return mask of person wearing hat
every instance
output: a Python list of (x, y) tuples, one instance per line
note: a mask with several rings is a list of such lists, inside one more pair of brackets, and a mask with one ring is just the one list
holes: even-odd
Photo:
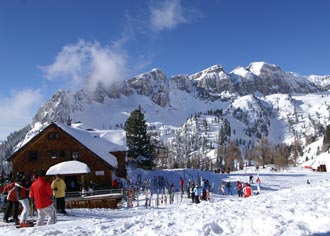
[(27, 220), (30, 210), (29, 197), (28, 199), (29, 194), (29, 190), (28, 187), (25, 182), (25, 177), (24, 172), (18, 172), (17, 175), (15, 185), (15, 187), (17, 198), (20, 204), (22, 205), (23, 209), (20, 216), (20, 221), (19, 226), (22, 227), (28, 227), (34, 224), (32, 223), (27, 221)]
[(44, 170), (40, 170), (39, 173), (37, 180), (34, 181), (30, 189), (30, 197), (34, 198), (35, 205), (37, 209), (38, 215), (38, 217), (36, 225), (38, 226), (45, 225), (44, 221), (45, 219), (47, 215), (48, 217), (47, 225), (48, 225), (57, 223), (56, 222), (56, 211), (54, 206), (53, 206), (51, 198), (53, 193), (49, 182), (45, 180), (46, 171)]

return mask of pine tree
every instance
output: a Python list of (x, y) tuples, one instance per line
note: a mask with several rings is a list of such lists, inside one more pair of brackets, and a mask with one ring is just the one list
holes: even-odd
[(323, 140), (323, 151), (328, 151), (330, 148), (330, 125), (327, 125), (326, 127), (325, 134)]
[(150, 142), (150, 138), (147, 132), (147, 127), (145, 119), (140, 106), (135, 110), (131, 113), (129, 118), (125, 122), (124, 128), (126, 132), (128, 151), (128, 157), (132, 158), (133, 160), (137, 160), (138, 157), (143, 157), (142, 164), (150, 167), (153, 165), (154, 151), (153, 147)]

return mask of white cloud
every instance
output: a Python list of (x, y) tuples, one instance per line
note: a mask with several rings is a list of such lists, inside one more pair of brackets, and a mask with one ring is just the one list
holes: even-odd
[(179, 24), (188, 23), (192, 21), (195, 17), (197, 18), (201, 17), (199, 11), (192, 9), (186, 9), (181, 6), (181, 0), (167, 0), (163, 2), (151, 5), (150, 10), (150, 19), (151, 29), (156, 32), (166, 30), (170, 30), (176, 28)]
[[(125, 24), (120, 38), (108, 45), (101, 45), (98, 41), (88, 42), (84, 40), (80, 40), (76, 43), (65, 45), (56, 56), (52, 64), (40, 67), (45, 78), (52, 82), (59, 81), (65, 83), (61, 83), (61, 88), (66, 88), (76, 90), (84, 88), (92, 91), (101, 83), (108, 87), (115, 81), (119, 81), (127, 79), (128, 75), (141, 70), (152, 63), (149, 56), (138, 53), (134, 56), (134, 64), (132, 55), (128, 56), (123, 49), (125, 45), (138, 37), (138, 33), (142, 33), (147, 27), (150, 31), (150, 23), (152, 31), (157, 32), (168, 29), (172, 29), (183, 23), (188, 23), (200, 16), (199, 11), (194, 9), (184, 8), (181, 4), (181, 0), (166, 0), (162, 2), (154, 3), (150, 6), (150, 11), (145, 15), (140, 11), (139, 17), (132, 17), (128, 12), (125, 16)], [(19, 99), (19, 96), (23, 96), (29, 91), (25, 90), (10, 99)], [(141, 19), (148, 19), (147, 22)], [(22, 101), (17, 104), (22, 104)]]
[[(80, 39), (77, 43), (64, 46), (57, 56), (52, 64), (40, 67), (43, 72), (43, 76), (50, 81), (65, 81), (61, 86), (74, 90), (85, 88), (92, 91), (101, 83), (108, 87), (115, 81), (127, 79), (128, 75), (134, 73), (134, 71), (140, 70), (147, 65), (151, 64), (150, 59), (144, 55), (140, 54), (136, 55), (133, 63), (132, 55), (129, 57), (123, 49), (125, 45), (135, 38), (142, 28), (146, 27), (146, 22), (126, 14), (126, 22), (121, 37), (110, 45), (102, 46), (98, 41), (89, 42)], [(150, 5), (150, 15), (146, 18), (150, 19), (147, 27), (150, 31), (150, 24), (152, 32), (158, 32), (168, 29), (172, 29), (183, 23), (188, 23), (200, 16), (199, 11), (182, 7), (180, 0), (167, 0), (163, 2)], [(141, 58), (138, 60), (135, 58)]]
[(1, 110), (0, 123), (2, 124), (0, 128), (0, 140), (3, 140), (11, 133), (18, 130), (18, 127), (23, 128), (32, 121), (32, 118), (36, 112), (42, 101), (42, 96), (40, 90), (24, 89), (26, 90), (12, 92), (9, 97), (1, 98), (0, 101)]
[(40, 68), (44, 71), (44, 77), (50, 80), (65, 80), (70, 88), (80, 88), (85, 87), (90, 90), (94, 90), (98, 83), (102, 83), (107, 86), (111, 85), (115, 81), (126, 79), (128, 69), (127, 68), (127, 62), (128, 58), (124, 52), (118, 48), (111, 48), (107, 46), (102, 47), (97, 41), (92, 43), (81, 40), (78, 43), (64, 46), (55, 59), (54, 63)]

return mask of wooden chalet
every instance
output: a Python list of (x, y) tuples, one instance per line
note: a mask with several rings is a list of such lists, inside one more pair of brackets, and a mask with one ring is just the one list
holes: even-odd
[[(83, 187), (87, 187), (90, 181), (96, 183), (98, 188), (105, 188), (111, 186), (113, 177), (126, 177), (126, 165), (125, 161), (126, 155), (126, 140), (124, 131), (113, 132), (109, 134), (102, 133), (102, 138), (99, 132), (91, 130), (85, 130), (61, 123), (54, 122), (49, 125), (27, 142), (12, 155), (8, 160), (12, 163), (13, 175), (15, 178), (17, 171), (23, 171), (27, 177), (37, 173), (41, 169), (47, 170), (51, 167), (57, 164), (68, 161), (76, 160), (86, 164), (89, 168), (91, 172), (84, 174), (72, 174), (68, 173), (63, 176), (67, 185), (67, 191), (80, 191)], [(122, 140), (125, 140), (120, 144), (111, 142), (111, 135), (122, 135)], [(116, 137), (117, 140), (121, 138)]]

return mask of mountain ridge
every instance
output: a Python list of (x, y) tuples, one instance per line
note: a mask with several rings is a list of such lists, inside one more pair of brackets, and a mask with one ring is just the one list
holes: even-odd
[[(302, 76), (296, 73), (283, 71), (279, 66), (263, 62), (255, 62), (246, 67), (238, 67), (227, 74), (221, 65), (214, 65), (203, 70), (189, 75), (175, 75), (168, 78), (162, 70), (156, 68), (148, 72), (137, 75), (124, 81), (113, 84), (110, 88), (106, 88), (101, 84), (93, 91), (80, 90), (76, 92), (65, 90), (59, 90), (47, 101), (41, 107), (33, 119), (31, 130), (42, 127), (53, 121), (66, 122), (70, 117), (74, 121), (82, 122), (93, 128), (106, 129), (120, 128), (128, 117), (129, 113), (141, 105), (148, 123), (172, 126), (177, 128), (183, 126), (188, 119), (194, 114), (218, 109), (223, 111), (225, 115), (231, 122), (241, 126), (240, 133), (245, 137), (244, 131), (254, 130), (262, 135), (274, 135), (271, 130), (275, 124), (283, 128), (283, 132), (298, 132), (299, 128), (292, 128), (291, 122), (291, 116), (297, 116), (294, 111), (300, 111), (305, 119), (310, 114), (301, 108), (302, 96), (311, 97), (314, 93), (318, 101), (322, 96), (326, 96), (324, 100), (327, 104), (330, 85), (329, 76)], [(328, 124), (329, 117), (324, 115), (324, 119), (319, 125), (324, 125)], [(282, 134), (279, 142), (286, 142)], [(312, 123), (318, 122), (316, 118), (311, 117)], [(264, 117), (266, 121), (254, 123)], [(282, 106), (290, 108), (290, 112), (286, 111)], [(305, 135), (314, 135), (312, 130)], [(261, 130), (265, 130), (267, 126), (266, 132), (262, 134)], [(300, 99), (300, 106), (296, 99)], [(271, 140), (277, 140), (273, 136)], [(250, 110), (250, 106), (255, 110)]]

